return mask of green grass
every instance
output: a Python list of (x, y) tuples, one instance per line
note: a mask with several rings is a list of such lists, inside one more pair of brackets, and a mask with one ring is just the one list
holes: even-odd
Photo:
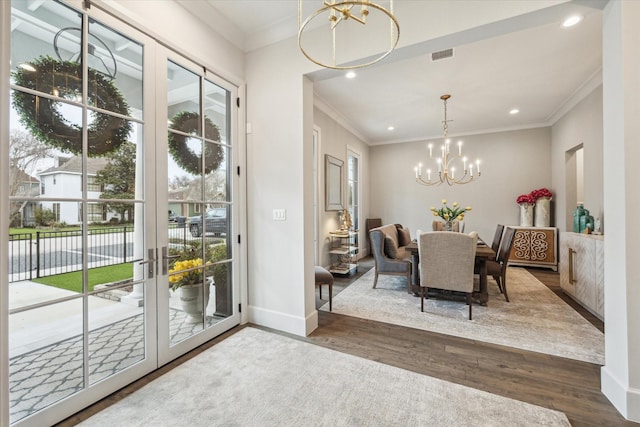
[[(82, 227), (78, 226), (70, 226), (66, 227), (62, 227), (56, 228), (51, 227), (37, 228), (21, 228), (9, 227), (9, 235), (24, 234), (30, 234), (34, 235), (38, 232), (46, 232), (48, 237), (57, 237), (48, 233), (59, 232), (80, 231)], [(108, 229), (116, 227), (122, 227), (125, 225), (131, 229), (132, 229), (133, 225), (134, 224), (129, 223), (125, 224), (105, 225), (89, 225), (88, 230)], [(61, 233), (62, 236), (65, 233)]]
[[(94, 268), (89, 270), (88, 278), (89, 282), (89, 291), (93, 291), (95, 286), (99, 284), (114, 282), (133, 277), (133, 263), (127, 263), (110, 266)], [(32, 280), (39, 283), (79, 293), (82, 292), (82, 271), (75, 271), (77, 272), (65, 273)]]

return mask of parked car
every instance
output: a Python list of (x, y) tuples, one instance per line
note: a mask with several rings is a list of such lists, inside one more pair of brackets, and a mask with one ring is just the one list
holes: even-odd
[[(204, 233), (212, 233), (215, 235), (227, 234), (227, 208), (214, 208), (209, 210), (205, 213), (204, 228)], [(200, 237), (203, 233), (203, 225), (202, 216), (194, 216), (190, 218), (189, 225), (189, 229), (193, 237)]]
[(188, 219), (184, 216), (181, 216), (176, 214), (171, 211), (169, 211), (168, 221), (171, 223), (177, 223), (182, 226), (186, 223), (186, 219)]

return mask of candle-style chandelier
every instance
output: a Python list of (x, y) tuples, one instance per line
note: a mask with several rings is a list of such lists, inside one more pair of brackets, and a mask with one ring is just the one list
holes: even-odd
[[(451, 97), (451, 95), (445, 94), (440, 97), (444, 104), (444, 111), (443, 132), (444, 136), (443, 143), (439, 148), (440, 154), (436, 159), (437, 165), (437, 172), (430, 169), (426, 169), (426, 180), (423, 174), (423, 166), (421, 162), (414, 168), (415, 174), (416, 182), (422, 185), (429, 186), (439, 185), (445, 183), (449, 185), (458, 184), (466, 184), (480, 177), (480, 160), (475, 160), (475, 172), (474, 169), (474, 164), (462, 155), (462, 141), (458, 141), (457, 146), (457, 153), (451, 151), (451, 141), (447, 136), (448, 131), (447, 106), (447, 102)], [(429, 143), (427, 146), (429, 153), (429, 159), (433, 160), (433, 144)], [(456, 178), (456, 171), (459, 172)], [(460, 169), (455, 169), (457, 165)]]
[[(301, 52), (311, 61), (323, 67), (340, 70), (356, 69), (371, 65), (387, 57), (395, 48), (399, 40), (399, 25), (393, 13), (393, 0), (387, 0), (388, 8), (369, 0), (323, 0), (323, 6), (311, 14), (303, 21), (302, 16), (302, 0), (298, 0), (298, 42)], [(358, 37), (367, 42), (370, 47), (373, 42), (374, 47), (383, 49), (382, 53), (373, 57), (368, 57), (359, 62), (337, 65), (341, 61), (337, 56), (337, 49), (341, 43), (347, 49), (354, 45), (354, 37)], [(305, 35), (311, 32), (312, 27), (311, 22), (316, 18), (325, 15), (330, 31), (330, 46), (328, 38), (322, 33), (310, 37), (310, 41), (305, 42)], [(388, 20), (388, 39), (389, 43), (378, 46), (374, 43), (377, 35), (363, 32), (366, 28), (376, 32), (380, 28), (384, 28)], [(336, 33), (339, 28), (342, 36), (338, 39)]]

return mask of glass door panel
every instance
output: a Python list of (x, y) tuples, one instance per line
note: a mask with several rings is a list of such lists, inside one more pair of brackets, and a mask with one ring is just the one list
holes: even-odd
[(107, 395), (123, 385), (120, 375), (137, 378), (157, 366), (155, 334), (149, 334), (150, 323), (155, 326), (155, 300), (146, 301), (156, 282), (146, 262), (155, 255), (154, 209), (148, 209), (149, 200), (154, 203), (154, 181), (144, 177), (153, 173), (145, 142), (145, 119), (143, 109), (143, 45), (101, 21), (116, 22), (104, 14), (97, 20), (60, 3), (12, 1), (12, 23), (10, 115), (10, 213), (9, 243), (10, 391), (10, 422), (48, 425), (47, 410), (51, 405), (67, 408), (68, 413), (81, 408), (76, 402), (88, 400), (85, 396)]
[[(168, 226), (166, 256), (162, 262), (166, 263), (169, 311), (166, 320), (160, 319), (160, 347), (166, 349), (164, 357), (161, 350), (161, 362), (220, 333), (226, 323), (238, 322), (239, 316), (232, 308), (234, 296), (233, 263), (233, 222), (234, 190), (232, 170), (233, 156), (230, 131), (232, 122), (231, 105), (232, 90), (216, 83), (201, 72), (201, 68), (182, 60), (169, 59), (166, 64), (167, 80), (167, 126), (168, 130), (166, 163), (168, 180), (167, 197)], [(167, 323), (166, 332), (162, 331), (162, 322)], [(166, 333), (164, 344), (162, 337)]]

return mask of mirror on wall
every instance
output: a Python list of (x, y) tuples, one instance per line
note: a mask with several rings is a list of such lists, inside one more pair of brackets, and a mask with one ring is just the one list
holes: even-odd
[(583, 145), (580, 144), (568, 150), (565, 154), (565, 175), (566, 213), (565, 224), (566, 230), (573, 230), (573, 213), (578, 204), (584, 204), (584, 152)]
[(329, 155), (325, 155), (325, 190), (326, 198), (325, 211), (336, 211), (344, 209), (343, 202), (343, 183), (342, 181), (344, 161)]

